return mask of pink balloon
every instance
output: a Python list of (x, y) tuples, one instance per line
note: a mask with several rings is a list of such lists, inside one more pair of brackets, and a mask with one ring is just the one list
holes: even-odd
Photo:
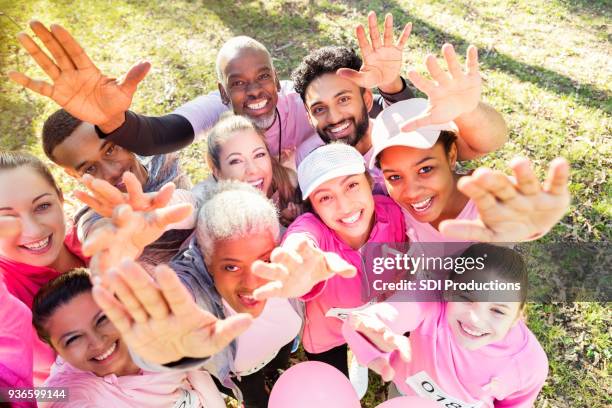
[(359, 399), (349, 380), (339, 370), (325, 363), (313, 361), (299, 363), (291, 367), (280, 376), (272, 390), (269, 401), (268, 408), (360, 408)]
[(404, 396), (402, 397), (394, 398), (386, 401), (378, 405), (374, 408), (440, 408), (442, 406), (431, 400), (415, 396)]

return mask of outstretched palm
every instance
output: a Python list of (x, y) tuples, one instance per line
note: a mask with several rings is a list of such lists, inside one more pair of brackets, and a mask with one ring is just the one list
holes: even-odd
[(251, 319), (248, 315), (240, 314), (222, 321), (198, 306), (172, 269), (166, 266), (158, 266), (155, 271), (155, 279), (151, 278), (138, 264), (132, 261), (125, 261), (103, 278), (104, 286), (97, 283), (93, 290), (94, 298), (119, 331), (123, 339), (133, 352), (148, 362), (162, 364), (177, 361), (184, 357), (201, 358), (207, 357), (219, 352), (250, 325)]
[(368, 21), (371, 43), (367, 39), (364, 27), (359, 24), (356, 29), (356, 34), (363, 59), (363, 64), (359, 72), (348, 68), (342, 68), (338, 70), (338, 74), (351, 80), (361, 87), (366, 88), (383, 87), (391, 83), (399, 77), (402, 68), (403, 50), (406, 42), (410, 34), (411, 25), (407, 24), (404, 28), (396, 44), (394, 43), (393, 28), (393, 18), (391, 14), (386, 15), (384, 27), (383, 41), (381, 42), (380, 34), (377, 25), (376, 13), (370, 12), (368, 16)]
[(39, 21), (31, 21), (30, 25), (35, 34), (39, 37), (54, 59), (51, 59), (26, 33), (20, 33), (17, 39), (52, 81), (52, 85), (42, 80), (35, 80), (19, 72), (9, 72), (10, 78), (19, 84), (53, 100), (74, 116), (86, 122), (102, 125), (118, 121), (131, 104), (132, 98), (138, 84), (146, 75), (150, 67), (147, 62), (134, 65), (122, 79), (111, 78), (101, 73), (75, 39), (61, 26), (53, 25), (48, 29)]
[(514, 172), (515, 182), (501, 172), (482, 168), (475, 171), (473, 175), (459, 179), (458, 188), (475, 202), (479, 213), (479, 220), (445, 220), (440, 223), (440, 231), (447, 236), (468, 241), (499, 242), (518, 242), (538, 238), (550, 230), (565, 214), (569, 206), (570, 198), (568, 187), (569, 165), (565, 159), (559, 158), (551, 162), (548, 176), (543, 186), (539, 182), (528, 159), (514, 160), (511, 165)]
[(429, 104), (428, 110), (418, 117), (412, 118), (403, 125), (402, 129), (405, 133), (426, 126), (451, 121), (463, 114), (471, 112), (476, 109), (481, 99), (482, 81), (478, 66), (477, 48), (470, 46), (467, 51), (466, 72), (462, 70), (452, 45), (446, 43), (442, 49), (448, 68), (449, 72), (442, 71), (434, 55), (429, 55), (426, 59), (426, 66), (433, 80), (428, 80), (414, 70), (409, 71), (408, 76), (415, 86), (428, 96)]

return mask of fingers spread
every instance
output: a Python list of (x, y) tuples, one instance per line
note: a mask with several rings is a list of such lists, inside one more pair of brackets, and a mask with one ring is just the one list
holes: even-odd
[(442, 49), (449, 71), (454, 78), (459, 78), (463, 76), (463, 71), (462, 73), (461, 67), (458, 61), (457, 56), (453, 47), (451, 44), (447, 43), (443, 45)]
[(124, 335), (129, 331), (132, 325), (132, 321), (129, 315), (123, 306), (112, 294), (109, 290), (99, 285), (94, 285), (92, 291), (93, 298), (120, 333)]
[(126, 278), (125, 279), (120, 270), (112, 269), (107, 272), (107, 278), (111, 288), (133, 320), (140, 323), (146, 323), (148, 320), (148, 315), (144, 308), (137, 297), (132, 290)]
[(151, 67), (151, 63), (145, 61), (144, 62), (140, 62), (132, 66), (130, 69), (119, 82), (119, 85), (124, 92), (131, 95), (135, 92), (139, 83), (145, 78)]
[(154, 221), (157, 226), (162, 229), (171, 224), (181, 221), (190, 216), (193, 211), (193, 206), (187, 202), (182, 204), (178, 204), (158, 209), (153, 212)]
[(29, 54), (33, 57), (36, 62), (51, 79), (54, 80), (60, 75), (60, 71), (53, 61), (49, 58), (47, 54), (43, 52), (37, 44), (33, 40), (30, 36), (25, 33), (19, 33), (17, 36), (18, 41), (19, 41)]
[(426, 58), (426, 64), (428, 71), (433, 79), (443, 86), (447, 86), (450, 83), (451, 79), (450, 75), (442, 70), (439, 65), (437, 61), (436, 57), (430, 54)]
[(14, 71), (9, 71), (9, 78), (18, 84), (35, 92), (39, 94), (47, 97), (51, 97), (53, 93), (53, 86), (45, 81), (39, 80), (35, 80), (21, 73)]
[(558, 157), (551, 162), (547, 178), (544, 184), (544, 190), (549, 193), (555, 195), (561, 195), (568, 194), (568, 186), (570, 169), (569, 162), (565, 159), (561, 157)]
[(532, 168), (529, 160), (525, 158), (516, 158), (511, 161), (510, 166), (513, 170), (516, 181), (517, 187), (522, 194), (527, 195), (533, 195), (538, 194), (541, 190), (540, 182), (538, 180)]
[(213, 333), (212, 335), (217, 348), (220, 350), (227, 346), (230, 342), (243, 333), (249, 328), (253, 320), (251, 315), (246, 313), (240, 313), (222, 320), (217, 320), (215, 324)]
[(154, 209), (165, 207), (168, 205), (171, 200), (176, 189), (175, 184), (171, 182), (162, 186), (158, 192), (154, 194), (151, 203), (151, 208)]
[(51, 27), (51, 32), (66, 52), (71, 61), (73, 62), (76, 68), (83, 69), (89, 68), (94, 66), (90, 59), (78, 42), (72, 37), (70, 33), (61, 26), (54, 23)]
[(372, 46), (369, 42), (366, 35), (365, 28), (360, 24), (356, 27), (355, 32), (357, 39), (362, 55), (364, 59), (373, 52)]
[(385, 47), (391, 47), (395, 44), (393, 44), (394, 40), (393, 35), (393, 17), (391, 13), (387, 13), (385, 17), (384, 26), (383, 38), (383, 42)]
[(75, 66), (60, 43), (58, 41), (54, 35), (39, 21), (33, 20), (30, 23), (30, 27), (34, 32), (42, 41), (55, 59), (57, 66), (62, 70), (74, 70)]
[(372, 46), (375, 50), (381, 47), (382, 45), (378, 28), (377, 23), (376, 13), (374, 11), (370, 11), (368, 15), (368, 23), (370, 35)]
[(479, 75), (479, 71), (478, 52), (476, 47), (472, 45), (468, 46), (467, 55), (466, 66), (468, 75), (472, 76), (475, 75)]
[(412, 27), (412, 23), (407, 23), (404, 27), (402, 33), (401, 33), (397, 43), (397, 47), (401, 49), (405, 47), (407, 41), (410, 36)]
[(415, 70), (411, 70), (407, 73), (408, 77), (415, 87), (423, 92), (427, 95), (430, 96), (435, 89), (437, 85), (432, 81), (425, 78)]
[(164, 299), (161, 291), (150, 275), (137, 263), (131, 260), (126, 260), (121, 263), (120, 268), (126, 279), (131, 289), (148, 314), (154, 319), (163, 319), (169, 315), (169, 308)]
[(183, 316), (188, 315), (198, 308), (194, 301), (192, 296), (181, 282), (175, 271), (166, 265), (160, 265), (155, 268), (155, 279), (161, 290), (166, 303), (170, 308), (173, 314), (179, 316)]
[(459, 179), (457, 185), (457, 189), (474, 201), (480, 213), (491, 210), (497, 205), (497, 200), (490, 192), (481, 185), (475, 177), (471, 176), (466, 176)]
[(481, 188), (485, 189), (497, 199), (503, 202), (511, 200), (517, 197), (518, 193), (511, 179), (503, 173), (499, 171), (492, 171), (488, 170), (484, 171), (477, 169), (472, 176)]

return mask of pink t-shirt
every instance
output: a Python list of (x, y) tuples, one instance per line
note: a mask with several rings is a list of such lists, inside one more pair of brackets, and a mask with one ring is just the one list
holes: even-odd
[[(0, 275), (0, 388), (32, 387), (33, 365), (32, 353), (29, 342), (23, 340), (32, 338), (34, 332), (31, 322), (31, 311), (26, 305), (10, 294)], [(14, 407), (36, 407), (36, 402), (25, 402), (19, 405), (15, 403)]]
[(175, 371), (155, 373), (145, 372), (138, 375), (118, 376), (113, 374), (103, 377), (99, 377), (90, 372), (80, 371), (58, 357), (57, 363), (53, 365), (51, 375), (43, 386), (50, 387), (67, 387), (69, 391), (69, 397), (67, 401), (39, 403), (40, 408), (89, 408), (97, 407), (132, 408), (148, 407), (153, 408), (196, 408), (200, 407), (211, 408), (224, 408), (225, 404), (209, 374), (201, 370), (185, 372), (181, 371)]
[[(266, 143), (272, 156), (278, 157), (279, 151), (279, 139), (283, 158), (289, 158), (282, 163), (295, 170), (295, 149), (312, 134), (313, 129), (309, 122), (306, 110), (299, 94), (294, 91), (292, 82), (283, 80), (281, 84), (281, 89), (278, 93), (277, 109), (280, 116), (266, 132)], [(201, 139), (212, 126), (216, 123), (220, 116), (227, 108), (221, 101), (220, 92), (212, 92), (207, 95), (201, 96), (183, 105), (173, 112), (184, 117), (191, 123), (197, 140)]]
[[(306, 302), (306, 321), (302, 340), (305, 349), (311, 353), (321, 353), (346, 343), (341, 332), (342, 322), (338, 318), (325, 316), (330, 308), (354, 308), (364, 305), (364, 295), (363, 291), (374, 278), (372, 270), (364, 270), (362, 265), (363, 259), (361, 251), (353, 249), (348, 245), (332, 230), (325, 225), (316, 214), (306, 213), (297, 218), (289, 227), (285, 235), (285, 239), (293, 233), (305, 233), (323, 251), (337, 253), (345, 260), (355, 266), (358, 272), (355, 277), (349, 279), (337, 276), (315, 286), (312, 291), (303, 298)], [(405, 228), (400, 208), (389, 198), (385, 196), (374, 195), (375, 207), (375, 223), (367, 243), (405, 242)]]
[[(535, 337), (521, 319), (502, 340), (474, 350), (465, 349), (456, 342), (446, 318), (446, 303), (389, 302), (385, 304), (394, 307), (398, 315), (384, 321), (397, 333), (410, 332), (410, 340), (412, 360), (408, 363), (403, 362), (396, 352), (385, 354), (380, 352), (360, 335), (355, 333), (347, 323), (343, 328), (349, 345), (360, 363), (365, 365), (375, 357), (386, 357), (395, 370), (394, 382), (404, 395), (416, 395), (441, 402), (443, 406), (462, 407), (503, 407), (526, 408), (532, 406), (547, 377), (548, 361), (545, 353)], [(373, 313), (380, 304), (369, 307), (369, 311)], [(485, 388), (495, 378), (493, 385)]]
[[(449, 238), (440, 233), (440, 232), (429, 223), (424, 223), (420, 222), (410, 214), (410, 212), (402, 208), (402, 210), (406, 224), (406, 234), (411, 242), (438, 243), (450, 242)], [(473, 200), (469, 200), (458, 216), (454, 219), (462, 220), (474, 220), (478, 218), (478, 210)]]
[[(42, 286), (59, 275), (57, 271), (48, 267), (40, 267), (19, 263), (6, 258), (0, 257), (0, 274), (3, 278), (9, 293), (20, 301), (30, 310), (35, 295)], [(27, 359), (27, 353), (33, 353), (34, 386), (38, 386), (49, 376), (49, 370), (55, 359), (55, 353), (50, 346), (40, 340), (33, 328), (30, 335), (22, 338), (23, 343), (24, 358)], [(76, 229), (72, 227), (65, 237), (64, 243), (70, 252), (87, 264), (89, 260), (81, 253), (81, 245), (77, 238)], [(0, 320), (0, 333), (7, 331), (4, 320)], [(31, 322), (32, 317), (30, 311), (26, 319)], [(5, 309), (8, 305), (1, 303), (0, 308)]]

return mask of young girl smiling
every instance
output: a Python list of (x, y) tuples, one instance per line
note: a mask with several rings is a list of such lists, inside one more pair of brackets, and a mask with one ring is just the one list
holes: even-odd
[[(548, 364), (546, 354), (523, 320), (523, 311), (526, 300), (527, 282), (527, 269), (519, 254), (508, 248), (484, 244), (474, 244), (460, 255), (465, 258), (487, 257), (484, 271), (473, 270), (462, 274), (452, 273), (451, 278), (454, 282), (483, 281), (497, 280), (520, 285), (520, 289), (512, 293), (501, 291), (486, 299), (480, 296), (488, 294), (471, 291), (448, 293), (448, 302), (397, 302), (381, 303), (352, 314), (342, 329), (351, 348), (361, 363), (369, 366), (388, 380), (392, 380), (402, 394), (416, 395), (437, 401), (448, 407), (532, 407), (547, 375)], [(409, 331), (409, 339), (402, 335)]]

